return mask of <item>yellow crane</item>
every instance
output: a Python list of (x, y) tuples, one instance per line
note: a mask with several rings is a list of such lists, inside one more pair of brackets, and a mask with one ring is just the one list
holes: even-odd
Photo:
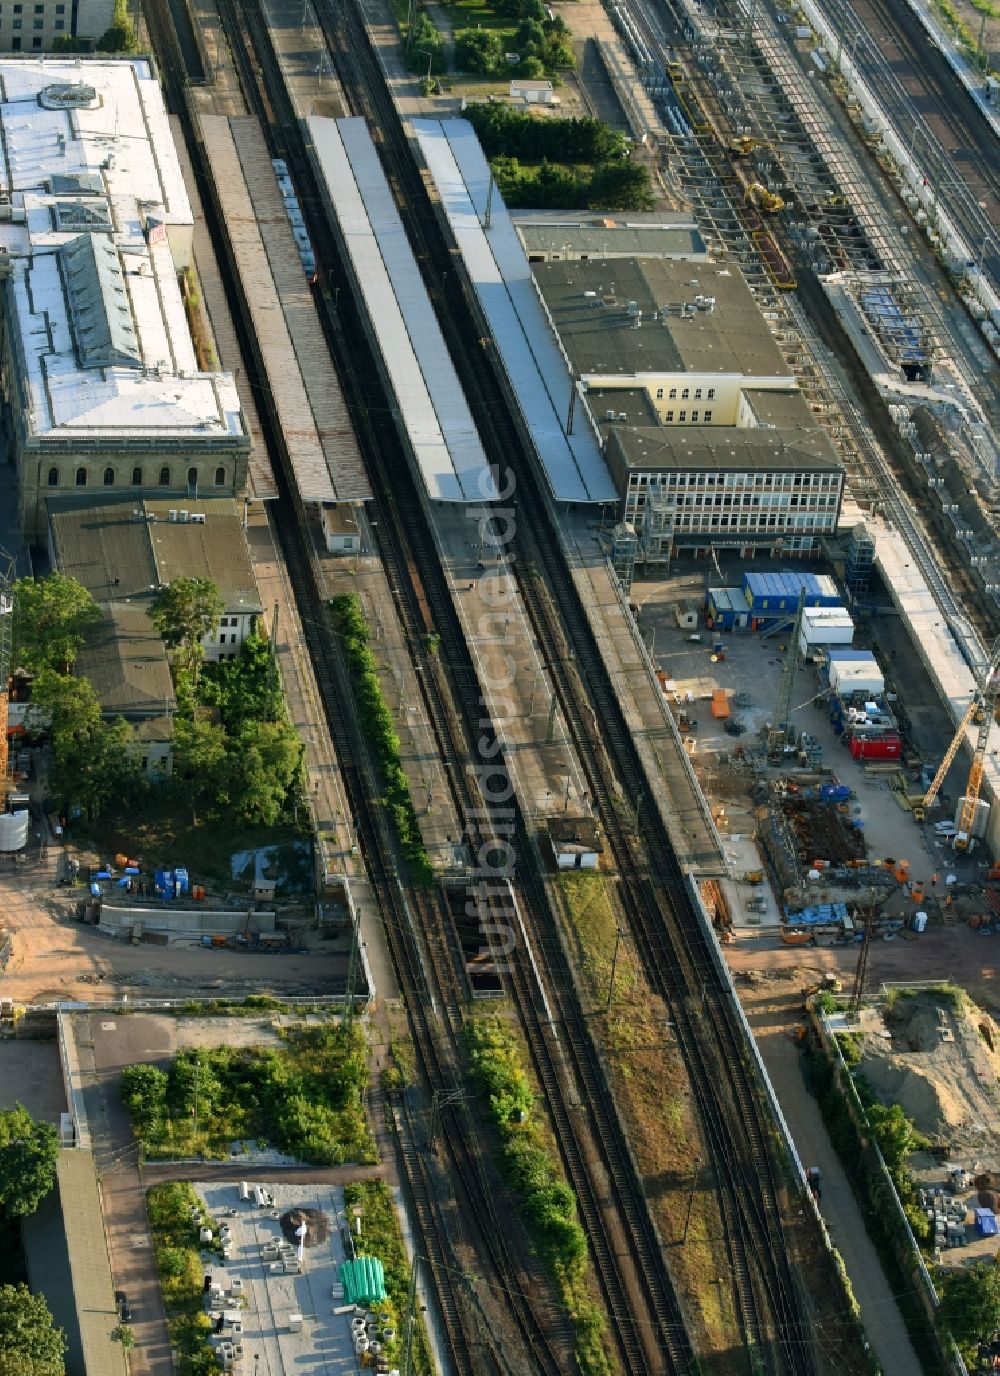
[(984, 762), (1000, 686), (1000, 637), (991, 648), (990, 659), (982, 675), (975, 695), (970, 703), (923, 800), (923, 808), (928, 809), (934, 801), (965, 737), (968, 726), (974, 721), (979, 721), (979, 730), (955, 836), (955, 848), (963, 850), (968, 848), (981, 789)]

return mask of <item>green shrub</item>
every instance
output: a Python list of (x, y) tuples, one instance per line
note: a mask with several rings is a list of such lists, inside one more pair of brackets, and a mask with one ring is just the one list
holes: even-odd
[(558, 1282), (576, 1329), (576, 1357), (579, 1370), (589, 1376), (601, 1376), (611, 1370), (605, 1345), (606, 1327), (603, 1312), (588, 1298), (586, 1282), (587, 1246), (584, 1232), (578, 1220), (575, 1197), (534, 1115), (535, 1100), (517, 1042), (498, 1017), (475, 1020), (466, 1031), (471, 1080), (479, 1093), (489, 1104), (493, 1120), (502, 1141), (502, 1170), (520, 1200), (525, 1227), (543, 1264)]
[(416, 882), (429, 885), (433, 879), (433, 871), (419, 828), (407, 778), (401, 764), (401, 744), (395, 731), (391, 713), (383, 697), (375, 659), (369, 645), (368, 630), (357, 594), (349, 593), (334, 597), (329, 604), (336, 628), (341, 637), (352, 677), (362, 730), (377, 751), (386, 786), (384, 802), (397, 835), (402, 853)]

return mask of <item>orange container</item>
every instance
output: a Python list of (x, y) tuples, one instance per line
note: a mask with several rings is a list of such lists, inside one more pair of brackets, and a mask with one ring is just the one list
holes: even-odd
[(721, 719), (728, 718), (730, 714), (727, 695), (725, 690), (721, 688), (716, 688), (712, 694), (711, 710), (713, 717)]

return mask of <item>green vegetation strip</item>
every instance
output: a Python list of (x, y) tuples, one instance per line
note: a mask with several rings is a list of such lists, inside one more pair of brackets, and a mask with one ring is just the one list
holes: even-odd
[(406, 774), (402, 768), (399, 738), (395, 731), (391, 712), (383, 696), (375, 658), (370, 648), (368, 629), (358, 596), (352, 593), (335, 596), (329, 604), (336, 628), (342, 638), (351, 672), (363, 731), (377, 752), (386, 784), (386, 802), (400, 843), (400, 847), (415, 880), (426, 885), (434, 879), (431, 865), (420, 832)]
[(601, 121), (589, 118), (540, 118), (498, 102), (468, 105), (464, 113), (477, 131), (505, 201), (512, 207), (563, 208), (649, 209), (653, 202), (649, 169), (628, 159), (624, 138)]
[(607, 1331), (604, 1314), (589, 1296), (587, 1242), (578, 1218), (575, 1197), (564, 1177), (553, 1145), (535, 1112), (535, 1097), (523, 1064), (519, 1042), (497, 1017), (487, 1017), (469, 1025), (468, 1050), (472, 1079), (479, 1093), (488, 1102), (493, 1122), (502, 1139), (502, 1171), (519, 1197), (523, 1221), (542, 1263), (556, 1281), (576, 1329), (576, 1357), (579, 1370), (585, 1376), (604, 1376), (612, 1370), (606, 1346)]
[(199, 1156), (228, 1159), (235, 1141), (251, 1139), (263, 1146), (272, 1143), (286, 1154), (324, 1167), (351, 1162), (372, 1163), (376, 1158), (374, 1143), (363, 1112), (367, 1070), (364, 1032), (356, 1021), (283, 1029), (281, 1048), (201, 1048), (180, 1053), (167, 1072), (149, 1064), (129, 1067), (122, 1072), (122, 1097), (130, 1113), (135, 1134), (147, 1159)]
[[(905, 1165), (909, 1153), (922, 1145), (922, 1139), (898, 1104), (887, 1108), (877, 1103), (863, 1076), (848, 1071), (847, 1076), (821, 1048), (804, 1051), (806, 1080), (815, 1094), (827, 1131), (860, 1205), (869, 1237), (875, 1246), (926, 1376), (944, 1376), (948, 1369), (936, 1331), (916, 1291), (916, 1258), (872, 1146), (878, 1146), (915, 1238), (925, 1240), (928, 1235), (928, 1223), (916, 1203), (916, 1187)], [(854, 1037), (841, 1033), (836, 1039), (848, 1066), (856, 1065), (861, 1058)]]
[(189, 1182), (167, 1182), (152, 1187), (147, 1194), (147, 1210), (171, 1345), (177, 1351), (176, 1376), (217, 1376), (219, 1365), (209, 1341), (211, 1325), (203, 1306), (203, 1271), (200, 1258), (199, 1231), (202, 1225), (212, 1228), (213, 1238), (219, 1234), (213, 1219), (207, 1217), (202, 1202)]
[[(389, 1188), (382, 1180), (369, 1180), (346, 1185), (343, 1191), (348, 1220), (353, 1220), (355, 1208), (361, 1210), (361, 1233), (355, 1236), (356, 1253), (377, 1258), (383, 1263), (387, 1299), (371, 1307), (398, 1336), (387, 1345), (386, 1355), (390, 1366), (398, 1365), (403, 1350), (409, 1305), (410, 1270)], [(415, 1376), (429, 1376), (433, 1369), (427, 1335), (422, 1321), (416, 1319), (410, 1371)]]

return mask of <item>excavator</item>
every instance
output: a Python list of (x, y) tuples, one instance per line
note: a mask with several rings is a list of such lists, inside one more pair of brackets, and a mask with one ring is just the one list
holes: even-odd
[(923, 807), (925, 812), (935, 801), (950, 767), (966, 735), (967, 728), (974, 722), (978, 722), (979, 729), (965, 791), (961, 801), (961, 810), (957, 822), (957, 829), (953, 844), (955, 849), (962, 851), (969, 849), (972, 842), (972, 831), (981, 790), (985, 756), (1000, 694), (1000, 637), (992, 645), (989, 661), (984, 670), (975, 694), (964, 715), (923, 800)]
[(766, 142), (748, 135), (733, 137), (728, 146), (729, 153), (739, 158), (746, 158), (759, 149), (769, 147)]
[(754, 182), (747, 187), (744, 198), (745, 202), (757, 209), (769, 214), (776, 214), (785, 208), (785, 201), (776, 193), (769, 190), (766, 186), (759, 182)]

